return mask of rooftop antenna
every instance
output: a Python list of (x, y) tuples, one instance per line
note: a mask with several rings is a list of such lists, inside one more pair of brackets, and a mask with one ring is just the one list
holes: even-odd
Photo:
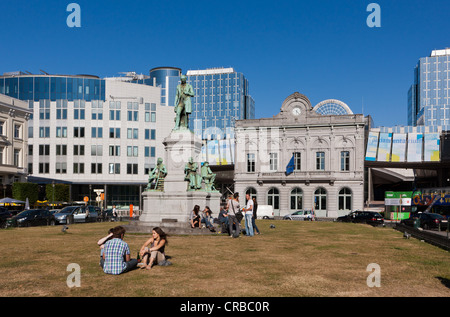
[(50, 75), (48, 73), (41, 69), (40, 70), (41, 72), (47, 75)]

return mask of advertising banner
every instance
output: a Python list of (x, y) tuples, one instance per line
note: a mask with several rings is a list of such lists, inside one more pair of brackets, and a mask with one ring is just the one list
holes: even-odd
[(407, 161), (410, 162), (421, 162), (422, 160), (422, 152), (423, 134), (419, 133), (408, 133)]
[(440, 137), (439, 133), (426, 133), (424, 136), (424, 161), (439, 161), (440, 159)]
[(221, 165), (225, 165), (232, 164), (231, 155), (230, 141), (227, 139), (223, 140), (219, 140), (220, 158), (220, 163)]
[(370, 161), (376, 161), (377, 150), (378, 146), (378, 137), (379, 133), (377, 132), (369, 132), (367, 147), (365, 160)]
[(380, 133), (379, 140), (378, 152), (377, 157), (377, 161), (381, 161), (386, 162), (390, 161), (391, 148), (392, 138), (392, 133)]
[(211, 165), (219, 165), (220, 163), (220, 157), (219, 152), (218, 141), (217, 140), (207, 141), (207, 149), (208, 163)]
[(406, 134), (402, 133), (395, 133), (393, 134), (392, 143), (392, 149), (391, 162), (403, 162), (405, 161), (406, 153)]

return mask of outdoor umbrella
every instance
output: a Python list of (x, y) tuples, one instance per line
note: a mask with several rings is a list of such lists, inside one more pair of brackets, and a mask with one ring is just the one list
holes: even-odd
[(24, 203), (26, 202), (22, 201), (6, 197), (2, 199), (0, 199), (0, 203), (10, 203), (8, 204), (13, 203)]

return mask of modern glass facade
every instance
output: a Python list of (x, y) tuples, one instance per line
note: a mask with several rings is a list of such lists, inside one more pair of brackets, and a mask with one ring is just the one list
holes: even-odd
[(150, 84), (156, 87), (161, 87), (161, 105), (166, 106), (174, 106), (176, 92), (176, 88), (180, 80), (181, 73), (181, 69), (172, 67), (158, 67), (150, 70)]
[(408, 92), (408, 125), (439, 126), (445, 127), (444, 130), (450, 130), (450, 48), (442, 50), (436, 50), (431, 53), (429, 57), (420, 58), (414, 70), (414, 82)]
[(197, 135), (203, 139), (217, 139), (229, 137), (234, 137), (234, 124), (235, 120), (254, 119), (255, 115), (255, 103), (249, 92), (249, 83), (242, 73), (236, 72), (231, 68), (220, 68), (216, 69), (212, 69), (192, 71), (187, 71), (188, 82), (193, 87), (195, 96), (192, 101), (192, 113), (190, 117), (189, 127)]
[(96, 100), (105, 100), (105, 81), (95, 76), (83, 75), (77, 76), (49, 75), (29, 75), (19, 74), (17, 75), (6, 75), (0, 77), (0, 93), (22, 100), (29, 100), (33, 101), (46, 100), (54, 101), (59, 100), (66, 100), (70, 101), (77, 100), (83, 100), (87, 101)]

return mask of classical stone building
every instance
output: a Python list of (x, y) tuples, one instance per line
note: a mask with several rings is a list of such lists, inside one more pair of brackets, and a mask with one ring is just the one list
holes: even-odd
[(32, 113), (28, 109), (28, 103), (22, 101), (0, 93), (0, 181), (2, 192), (2, 197), (7, 195), (12, 196), (11, 187), (14, 182), (25, 182), (27, 174), (28, 128), (28, 121)]
[(352, 210), (364, 208), (364, 170), (365, 130), (366, 120), (362, 114), (353, 114), (345, 104), (347, 111), (342, 114), (323, 115), (315, 111), (307, 97), (297, 92), (284, 99), (280, 113), (272, 118), (267, 118), (236, 121), (236, 138), (235, 191), (240, 193), (241, 204), (245, 203), (245, 194), (249, 193), (257, 199), (259, 205), (273, 205), (275, 216), (281, 216), (300, 209), (314, 209), (318, 217), (338, 217)]

